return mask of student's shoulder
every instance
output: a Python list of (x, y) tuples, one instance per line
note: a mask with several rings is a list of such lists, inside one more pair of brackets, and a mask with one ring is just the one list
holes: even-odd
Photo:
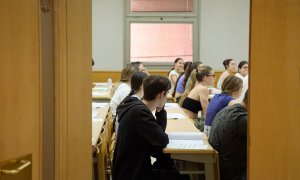
[(169, 76), (174, 75), (178, 76), (178, 73), (174, 70), (170, 71), (170, 72)]
[(149, 111), (145, 104), (141, 101), (139, 100), (135, 100), (134, 102), (134, 106), (132, 108), (133, 112), (135, 112), (137, 114), (143, 111)]
[(202, 85), (199, 85), (195, 87), (198, 88), (199, 91), (202, 92), (208, 93), (209, 91), (208, 87)]

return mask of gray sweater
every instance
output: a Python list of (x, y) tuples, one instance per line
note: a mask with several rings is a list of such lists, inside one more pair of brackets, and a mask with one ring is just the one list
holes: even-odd
[(209, 142), (215, 150), (217, 150), (219, 154), (220, 172), (221, 180), (236, 180), (245, 179), (246, 175), (247, 151), (247, 118), (248, 114), (246, 110), (239, 104), (234, 104), (236, 105), (226, 107), (217, 114), (214, 119), (211, 129), (209, 138)]

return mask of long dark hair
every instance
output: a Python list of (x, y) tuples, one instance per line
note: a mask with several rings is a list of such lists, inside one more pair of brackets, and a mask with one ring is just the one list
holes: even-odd
[(143, 80), (147, 77), (149, 76), (145, 73), (140, 71), (138, 71), (134, 73), (131, 78), (131, 89), (130, 93), (126, 96), (127, 97), (123, 99), (125, 100), (122, 100), (120, 104), (123, 104), (127, 99), (138, 91), (139, 91), (143, 83)]
[(189, 68), (185, 71), (185, 75), (183, 83), (183, 87), (185, 88), (187, 82), (190, 76), (191, 73), (195, 68), (196, 70), (199, 64), (204, 64), (200, 61), (196, 61), (198, 62), (193, 62), (191, 66), (189, 66)]
[(184, 59), (180, 58), (176, 58), (174, 61), (173, 66), (169, 72), (168, 73), (168, 77), (169, 75), (172, 70), (174, 70), (175, 67), (174, 67), (177, 62)]
[(238, 72), (240, 72), (240, 69), (246, 64), (248, 64), (248, 62), (246, 61), (241, 61), (238, 65)]
[(230, 63), (233, 59), (225, 59), (223, 62), (223, 64), (225, 68), (226, 71)]

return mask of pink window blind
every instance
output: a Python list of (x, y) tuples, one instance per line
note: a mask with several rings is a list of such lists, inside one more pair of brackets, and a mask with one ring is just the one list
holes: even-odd
[(193, 10), (193, 0), (131, 0), (131, 6), (130, 8), (131, 12), (192, 12)]
[(176, 23), (172, 24), (146, 23), (131, 23), (130, 28), (130, 61), (155, 62), (173, 62), (176, 58), (180, 57), (187, 61), (192, 61), (193, 55), (193, 41), (192, 43), (193, 35), (193, 31), (192, 24), (186, 24), (184, 23), (180, 24)]

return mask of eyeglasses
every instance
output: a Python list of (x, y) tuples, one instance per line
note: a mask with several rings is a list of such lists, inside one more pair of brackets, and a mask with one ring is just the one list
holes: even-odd
[(215, 79), (215, 74), (211, 74), (213, 75), (209, 74), (205, 76), (213, 76)]

